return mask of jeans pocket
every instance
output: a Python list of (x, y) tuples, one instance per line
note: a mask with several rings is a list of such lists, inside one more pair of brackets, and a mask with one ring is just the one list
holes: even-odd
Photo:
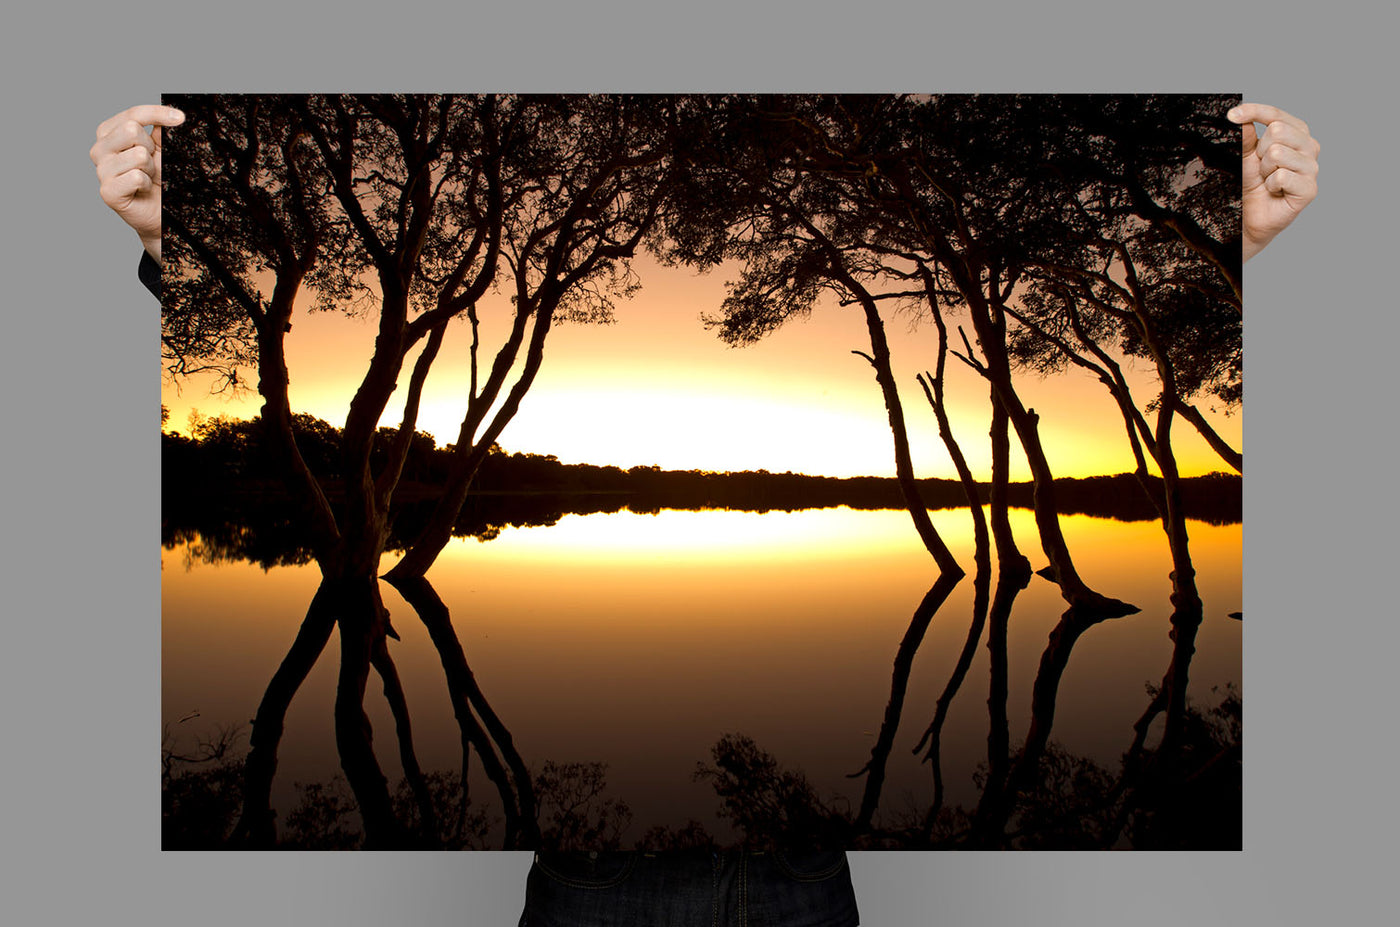
[(637, 860), (637, 853), (627, 851), (608, 852), (576, 852), (540, 853), (535, 856), (534, 867), (542, 875), (558, 883), (575, 888), (590, 889), (607, 889), (621, 884), (630, 876)]
[(817, 882), (833, 878), (844, 870), (847, 864), (846, 855), (843, 850), (804, 850), (786, 849), (777, 851), (774, 855), (774, 860), (779, 870), (792, 879), (802, 882)]

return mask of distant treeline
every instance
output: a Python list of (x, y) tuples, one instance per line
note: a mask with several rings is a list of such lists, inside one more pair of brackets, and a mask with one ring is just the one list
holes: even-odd
[[(722, 509), (761, 512), (844, 506), (865, 510), (904, 508), (895, 479), (879, 477), (837, 478), (765, 471), (727, 472), (664, 470), (656, 466), (617, 467), (562, 463), (552, 455), (507, 453), (496, 447), (482, 465), (454, 533), (488, 540), (506, 526), (550, 525), (564, 515), (622, 511), (653, 514), (664, 509)], [(206, 545), (219, 543), (221, 534), (232, 547), (224, 553), (265, 562), (305, 561), (296, 513), (289, 510), (271, 459), (261, 440), (257, 422), (219, 418), (197, 423), (193, 439), (169, 432), (162, 434), (163, 544), (197, 531)], [(414, 439), (397, 497), (404, 500), (395, 514), (390, 548), (398, 548), (418, 531), (450, 468), (451, 448), (438, 448), (430, 435), (419, 433)], [(1159, 517), (1142, 486), (1132, 474), (1056, 480), (1061, 512), (1135, 521)], [(1186, 516), (1214, 524), (1238, 523), (1241, 518), (1241, 479), (1235, 475), (1215, 474), (1182, 481)], [(340, 473), (338, 428), (308, 415), (297, 416), (297, 442), (311, 470), (326, 482), (334, 503)], [(952, 479), (920, 480), (921, 495), (930, 509), (957, 508), (967, 504), (960, 484)], [(1033, 487), (1029, 482), (1009, 486), (1012, 506), (1031, 508)], [(394, 431), (381, 428), (375, 451), (383, 454)], [(987, 485), (981, 485), (983, 503), (987, 501)], [(1149, 482), (1160, 493), (1160, 479)]]

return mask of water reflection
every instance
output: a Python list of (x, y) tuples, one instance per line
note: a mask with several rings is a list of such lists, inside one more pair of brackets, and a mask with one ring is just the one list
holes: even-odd
[[(455, 539), (424, 583), (381, 591), (401, 640), (388, 645), (403, 695), (366, 700), (383, 767), (393, 782), (404, 778), (398, 813), (417, 833), (445, 846), (617, 843), (674, 846), (806, 830), (855, 846), (1217, 845), (1221, 835), (1205, 827), (1166, 833), (1164, 806), (1184, 801), (1168, 780), (1145, 775), (1161, 723), (1146, 710), (1171, 658), (1169, 561), (1159, 525), (1065, 517), (1065, 534), (1095, 585), (1144, 607), (1137, 615), (1095, 623), (1066, 612), (1054, 586), (1037, 577), (1024, 587), (998, 579), (989, 607), (990, 572), (937, 584), (927, 554), (911, 540), (905, 512), (832, 509), (762, 514), (715, 511), (563, 515), (553, 527), (505, 528), (490, 543)], [(206, 564), (190, 536), (163, 551), (163, 711), (181, 756), (193, 755), (181, 742), (251, 716), (318, 586), (315, 567), (263, 566), (230, 558)], [(353, 844), (354, 804), (330, 784), (338, 770), (332, 720), (335, 669), (318, 664), (289, 706), (269, 799), (279, 840)], [(1240, 679), (1240, 624), (1225, 617), (1240, 608), (1239, 525), (1191, 525), (1206, 616), (1198, 637), (1190, 690), (1201, 710), (1226, 700), (1210, 691)], [(1224, 752), (1211, 789), (1186, 801), (1195, 809), (1229, 804), (1228, 709), (1222, 718), (1200, 710), (1188, 764)], [(934, 512), (938, 528), (961, 559), (973, 544), (967, 512)], [(1012, 510), (1013, 529), (1023, 538), (1035, 537), (1029, 511)], [(1118, 776), (1142, 720), (1130, 777)]]

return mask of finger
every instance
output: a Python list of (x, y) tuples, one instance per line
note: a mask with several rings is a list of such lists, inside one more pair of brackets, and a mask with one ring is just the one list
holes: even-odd
[(143, 125), (135, 121), (128, 121), (113, 125), (108, 133), (99, 137), (90, 150), (90, 156), (95, 164), (108, 154), (125, 150), (132, 147), (141, 147), (153, 152), (155, 148), (155, 142), (150, 138)]
[(142, 125), (176, 126), (182, 124), (185, 118), (184, 114), (176, 108), (162, 105), (151, 104), (134, 106), (105, 120), (99, 125), (96, 133), (99, 138), (111, 131), (114, 126), (127, 121), (134, 121)]
[(153, 155), (154, 168), (153, 179), (158, 185), (161, 181), (162, 130), (160, 125), (152, 127), (151, 139), (154, 144)]
[(1317, 191), (1316, 179), (1310, 175), (1306, 175), (1285, 169), (1279, 169), (1270, 174), (1265, 180), (1265, 186), (1272, 194), (1300, 201), (1301, 205), (1305, 205), (1315, 198)]
[(1250, 123), (1245, 123), (1242, 129), (1242, 154), (1247, 157), (1255, 152), (1258, 144), (1258, 135), (1252, 122)]
[(148, 150), (138, 147), (133, 147), (125, 151), (110, 155), (100, 161), (97, 167), (97, 174), (100, 181), (105, 181), (131, 170), (140, 170), (148, 174), (152, 179), (156, 179), (154, 159)]
[(1266, 176), (1278, 169), (1285, 169), (1302, 174), (1316, 174), (1318, 169), (1316, 160), (1306, 153), (1279, 143), (1275, 143), (1261, 149), (1260, 168), (1262, 174)]
[(130, 170), (107, 180), (100, 186), (102, 200), (114, 209), (120, 209), (136, 197), (153, 189), (154, 183), (150, 176), (142, 170)]
[(1320, 152), (1320, 144), (1307, 133), (1290, 124), (1280, 121), (1276, 121), (1267, 125), (1264, 134), (1258, 138), (1261, 149), (1277, 144), (1285, 146), (1314, 157)]
[(1280, 121), (1290, 124), (1308, 134), (1308, 128), (1305, 122), (1281, 109), (1266, 104), (1248, 103), (1243, 103), (1227, 112), (1227, 117), (1230, 121), (1240, 124), (1255, 122), (1267, 124)]

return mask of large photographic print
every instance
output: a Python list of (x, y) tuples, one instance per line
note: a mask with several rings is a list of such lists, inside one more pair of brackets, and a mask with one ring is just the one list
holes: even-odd
[(1240, 129), (1225, 118), (1237, 95), (362, 95), (168, 95), (187, 120), (163, 136), (162, 780), (164, 848), (662, 849), (809, 845), (853, 849), (1239, 849), (1241, 844), (1241, 344)]

